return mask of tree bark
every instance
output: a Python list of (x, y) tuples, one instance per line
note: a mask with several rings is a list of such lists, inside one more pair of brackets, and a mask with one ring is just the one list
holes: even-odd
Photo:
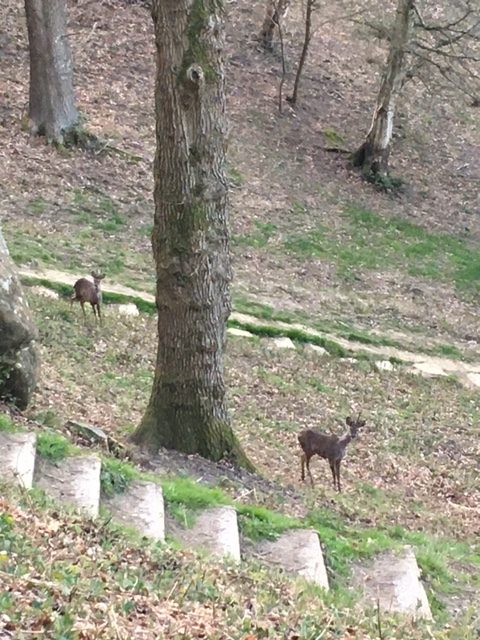
[(362, 167), (363, 174), (373, 176), (387, 176), (389, 157), (396, 103), (402, 84), (405, 68), (405, 53), (413, 20), (413, 14), (414, 0), (398, 0), (396, 16), (391, 39), (389, 55), (378, 95), (370, 129), (364, 142), (358, 150), (353, 154), (352, 159), (354, 166)]
[(290, 0), (267, 0), (265, 16), (260, 34), (261, 45), (267, 50), (273, 50), (273, 38), (276, 26), (285, 18), (288, 11), (290, 3)]
[(72, 59), (66, 28), (66, 9), (65, 0), (25, 0), (30, 56), (29, 126), (33, 134), (46, 136), (47, 141), (62, 144), (65, 140), (65, 136), (77, 127), (78, 121), (78, 113), (74, 101)]
[(225, 165), (227, 123), (225, 111), (225, 82), (222, 52), (224, 37), (224, 13), (222, 0), (154, 0), (152, 11), (154, 21), (157, 53), (157, 68), (155, 98), (157, 147), (154, 170), (155, 219), (152, 240), (157, 276), (158, 348), (155, 375), (150, 401), (142, 421), (133, 437), (134, 441), (151, 449), (161, 446), (203, 456), (215, 460), (228, 458), (243, 466), (251, 466), (233, 434), (226, 406), (224, 378), (224, 353), (226, 321), (231, 310), (229, 290), (231, 267), (227, 221), (227, 183)]

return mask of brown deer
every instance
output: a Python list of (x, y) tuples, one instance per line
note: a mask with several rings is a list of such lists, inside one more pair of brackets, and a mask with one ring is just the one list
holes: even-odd
[(301, 459), (301, 480), (305, 481), (305, 464), (313, 488), (314, 485), (313, 478), (310, 469), (310, 460), (314, 454), (328, 460), (332, 473), (334, 486), (339, 492), (341, 491), (340, 476), (340, 465), (345, 453), (347, 445), (356, 437), (359, 429), (365, 426), (366, 421), (360, 419), (360, 413), (356, 419), (349, 417), (346, 418), (346, 424), (350, 429), (340, 437), (332, 434), (328, 435), (311, 429), (306, 429), (299, 434), (298, 440), (303, 452)]
[(99, 322), (101, 323), (101, 314), (100, 307), (102, 300), (102, 294), (100, 288), (100, 281), (105, 277), (104, 274), (100, 274), (92, 271), (93, 283), (89, 280), (85, 278), (78, 279), (73, 286), (74, 290), (74, 293), (71, 298), (71, 306), (75, 300), (80, 302), (84, 316), (86, 317), (84, 306), (86, 302), (90, 303), (95, 317), (98, 317)]

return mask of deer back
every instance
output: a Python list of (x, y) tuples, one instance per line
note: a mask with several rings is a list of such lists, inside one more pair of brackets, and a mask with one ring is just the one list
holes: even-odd
[(298, 439), (300, 445), (305, 454), (309, 457), (316, 454), (324, 458), (336, 457), (335, 456), (337, 452), (338, 438), (336, 435), (330, 434), (326, 434), (310, 429), (306, 429), (299, 434)]
[(75, 282), (74, 286), (75, 296), (77, 300), (81, 300), (84, 302), (89, 302), (95, 304), (97, 304), (99, 300), (98, 292), (96, 286), (91, 282), (85, 278), (82, 278)]

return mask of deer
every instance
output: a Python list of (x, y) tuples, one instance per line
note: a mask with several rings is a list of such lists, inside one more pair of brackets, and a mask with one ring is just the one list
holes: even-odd
[(100, 307), (102, 300), (102, 293), (100, 289), (100, 282), (106, 275), (92, 271), (93, 283), (89, 280), (85, 278), (78, 279), (73, 286), (74, 292), (71, 298), (71, 307), (75, 301), (79, 301), (81, 305), (84, 317), (86, 318), (86, 313), (83, 305), (87, 302), (91, 304), (94, 315), (96, 318), (98, 315), (98, 320), (101, 324), (101, 314)]
[(332, 472), (334, 488), (341, 492), (340, 473), (340, 465), (348, 445), (357, 435), (359, 429), (365, 426), (366, 420), (361, 420), (360, 413), (357, 418), (347, 417), (345, 422), (349, 428), (341, 437), (333, 434), (326, 434), (310, 429), (306, 429), (299, 434), (298, 441), (303, 452), (301, 458), (301, 479), (305, 482), (305, 465), (313, 488), (314, 483), (310, 468), (310, 461), (313, 455), (318, 455), (323, 458), (328, 460)]

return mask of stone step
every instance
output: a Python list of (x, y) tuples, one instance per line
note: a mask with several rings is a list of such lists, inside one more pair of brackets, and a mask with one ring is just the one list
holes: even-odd
[(62, 503), (73, 506), (81, 510), (90, 517), (96, 517), (99, 511), (100, 489), (100, 481), (101, 459), (95, 455), (76, 455), (57, 462), (51, 462), (37, 455), (34, 477), (34, 483), (45, 491), (48, 495)]
[(35, 462), (36, 446), (36, 437), (35, 433), (20, 432), (0, 432), (0, 477), (8, 481), (14, 480), (25, 488), (30, 489), (32, 486)]
[(432, 615), (425, 590), (420, 580), (420, 572), (413, 549), (409, 546), (405, 546), (400, 552), (386, 552), (377, 557), (372, 563), (355, 568), (353, 577), (355, 585), (363, 591), (365, 604), (375, 608), (379, 606), (381, 611), (403, 613), (415, 619), (421, 618), (431, 620)]
[(328, 592), (329, 584), (322, 551), (318, 535), (316, 531), (308, 529), (295, 529), (285, 532), (275, 541), (263, 541), (255, 547), (253, 554), (269, 565), (282, 569), (289, 574), (301, 577), (320, 586)]
[(198, 514), (195, 523), (191, 529), (186, 529), (175, 532), (184, 546), (205, 550), (214, 556), (222, 558), (228, 557), (236, 562), (240, 562), (240, 544), (236, 510), (230, 506), (221, 506), (206, 509)]
[(164, 512), (164, 505), (162, 489), (158, 484), (150, 481), (134, 480), (125, 492), (109, 497), (102, 496), (102, 506), (109, 510), (116, 522), (136, 529), (141, 535), (146, 536), (158, 541), (164, 541), (165, 537)]

